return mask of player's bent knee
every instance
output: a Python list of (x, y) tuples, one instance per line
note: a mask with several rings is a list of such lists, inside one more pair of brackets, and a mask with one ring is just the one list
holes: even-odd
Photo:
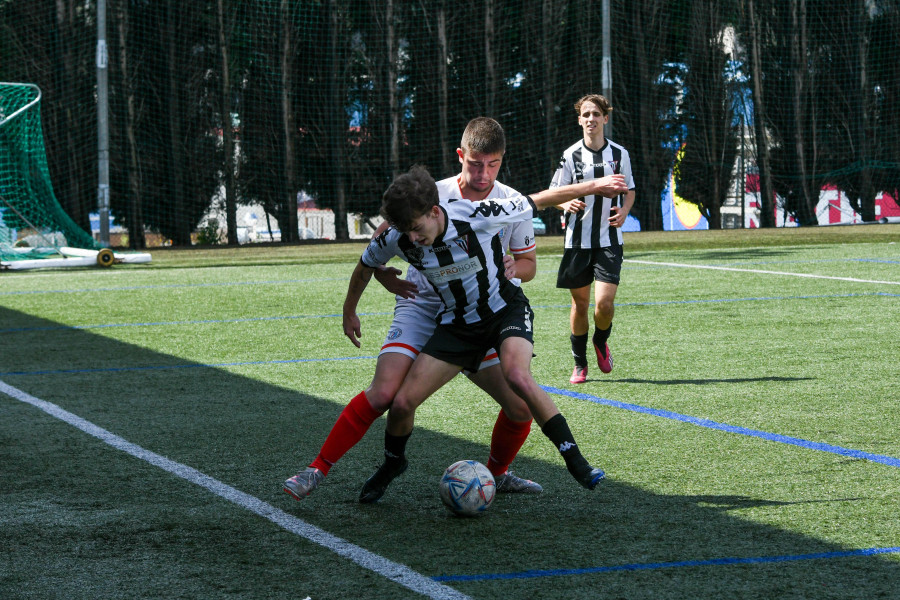
[(412, 403), (405, 397), (397, 395), (394, 399), (390, 409), (391, 413), (399, 420), (408, 418), (415, 413), (416, 404)]
[(614, 309), (614, 304), (611, 300), (610, 302), (603, 302), (596, 304), (594, 312), (596, 318), (604, 317), (608, 319), (612, 317)]
[(504, 374), (507, 382), (512, 390), (520, 397), (527, 400), (527, 398), (530, 394), (534, 383), (530, 373), (527, 369), (519, 368), (511, 368)]
[(394, 398), (398, 388), (397, 386), (387, 388), (383, 386), (372, 386), (366, 390), (366, 396), (370, 404), (374, 409), (382, 412), (392, 408)]

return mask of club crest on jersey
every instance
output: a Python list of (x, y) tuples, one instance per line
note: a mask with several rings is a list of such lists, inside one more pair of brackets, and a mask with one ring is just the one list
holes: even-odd
[(454, 240), (455, 244), (461, 249), (468, 254), (468, 237), (461, 237)]
[(404, 253), (409, 263), (418, 270), (423, 270), (424, 268), (423, 262), (424, 254), (424, 249), (418, 246), (414, 246), (410, 248), (404, 249)]
[(485, 217), (498, 216), (502, 213), (503, 214), (510, 215), (501, 204), (491, 201), (478, 203), (470, 217), (470, 218), (480, 214)]

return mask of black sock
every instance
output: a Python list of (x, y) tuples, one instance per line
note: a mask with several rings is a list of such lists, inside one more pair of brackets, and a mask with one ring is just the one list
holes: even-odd
[(605, 356), (605, 350), (606, 344), (610, 336), (612, 325), (611, 323), (608, 328), (604, 330), (596, 329), (593, 335), (592, 340), (593, 344), (599, 349), (601, 353)]
[(588, 334), (586, 333), (582, 335), (570, 334), (570, 338), (572, 353), (576, 367), (587, 367), (587, 344)]
[(542, 431), (556, 447), (564, 459), (570, 473), (577, 477), (585, 472), (590, 472), (592, 468), (580, 452), (563, 414), (557, 414), (546, 422), (542, 427)]
[(399, 462), (404, 458), (406, 445), (411, 433), (404, 436), (396, 436), (385, 431), (385, 446), (384, 450), (385, 460), (386, 463), (394, 461)]

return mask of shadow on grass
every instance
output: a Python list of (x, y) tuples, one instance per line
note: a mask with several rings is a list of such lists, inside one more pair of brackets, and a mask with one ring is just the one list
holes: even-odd
[[(732, 261), (737, 260), (744, 261), (777, 258), (781, 258), (798, 253), (798, 249), (787, 247), (768, 247), (764, 248), (743, 248), (708, 250), (691, 250), (691, 262), (701, 263), (715, 261)], [(656, 261), (661, 261), (659, 252), (630, 252), (626, 247), (625, 259), (648, 259)], [(673, 249), (675, 253), (679, 249)]]
[[(347, 378), (346, 364), (322, 362), (268, 367), (256, 365), (227, 370), (209, 367), (81, 330), (58, 329), (58, 324), (0, 307), (0, 322), (32, 330), (0, 338), (0, 380), (57, 405), (142, 447), (189, 466), (285, 510), (351, 542), (431, 576), (450, 574), (508, 574), (546, 570), (547, 575), (452, 584), (473, 598), (704, 597), (889, 597), (900, 577), (900, 564), (888, 558), (871, 557), (645, 570), (585, 575), (576, 570), (607, 566), (716, 559), (726, 557), (779, 557), (835, 552), (848, 548), (729, 513), (750, 508), (787, 509), (805, 504), (858, 502), (827, 490), (800, 490), (817, 498), (790, 501), (717, 494), (660, 495), (611, 478), (592, 493), (575, 485), (554, 453), (552, 462), (520, 457), (517, 468), (546, 487), (541, 496), (500, 496), (487, 514), (477, 519), (454, 518), (439, 505), (436, 480), (444, 466), (462, 457), (487, 457), (486, 445), (417, 428), (409, 446), (411, 466), (377, 505), (357, 504), (359, 486), (380, 461), (383, 424), (379, 420), (361, 443), (347, 454), (316, 493), (297, 504), (280, 491), (280, 482), (314, 456), (343, 406), (316, 396), (303, 382), (308, 369), (318, 369), (317, 377)], [(382, 579), (166, 473), (116, 451), (28, 405), (0, 395), (1, 543), (15, 557), (6, 576), (0, 569), (0, 591), (28, 588), (32, 597), (66, 596), (67, 591), (92, 589), (92, 597), (118, 597), (124, 591), (142, 590), (146, 597), (275, 597), (298, 590), (302, 597), (355, 597), (366, 586), (366, 597), (407, 598), (413, 593)], [(368, 382), (370, 365), (352, 374), (361, 387)], [(297, 384), (271, 385), (271, 379)], [(695, 380), (669, 383), (715, 383)]]
[(804, 381), (814, 379), (809, 377), (795, 377), (770, 376), (766, 377), (734, 378), (696, 379), (653, 380), (649, 379), (623, 378), (605, 381), (620, 383), (648, 384), (661, 385), (703, 385), (727, 383), (776, 382), (789, 382)]
[(686, 497), (686, 500), (695, 502), (699, 507), (727, 511), (772, 506), (788, 506), (801, 504), (838, 503), (865, 500), (861, 498), (842, 498), (794, 501), (782, 501), (768, 500), (738, 495), (699, 495)]

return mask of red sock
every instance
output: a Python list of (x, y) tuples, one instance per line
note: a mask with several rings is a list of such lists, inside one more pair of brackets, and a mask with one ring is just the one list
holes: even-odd
[(495, 477), (507, 472), (508, 468), (529, 435), (532, 421), (518, 422), (512, 421), (501, 409), (494, 427), (491, 442), (490, 453), (487, 467)]
[(343, 410), (321, 448), (317, 458), (308, 466), (320, 469), (326, 476), (332, 466), (351, 448), (361, 440), (371, 425), (382, 413), (377, 411), (372, 407), (363, 391), (353, 398)]

